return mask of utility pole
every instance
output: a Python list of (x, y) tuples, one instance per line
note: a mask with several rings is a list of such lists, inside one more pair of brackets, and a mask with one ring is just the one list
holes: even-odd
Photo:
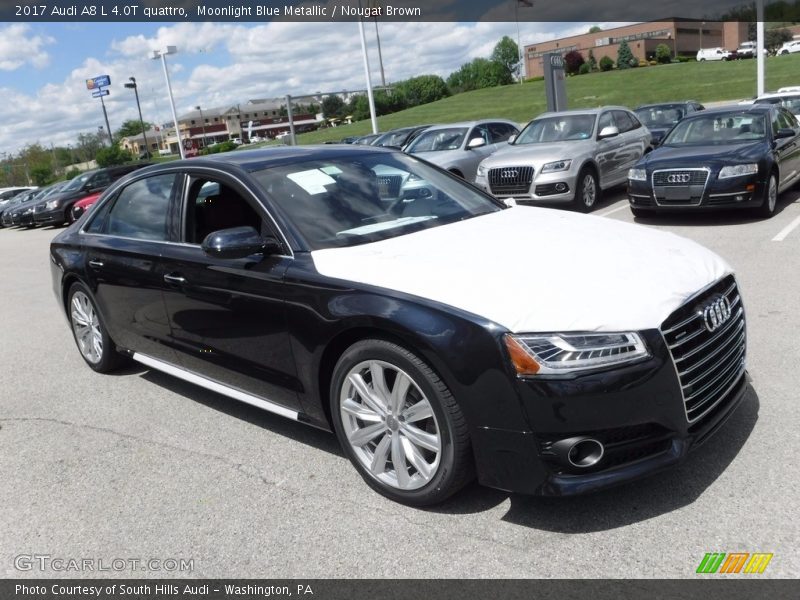
[(150, 152), (145, 130), (145, 127), (143, 119), (138, 93), (138, 88), (135, 77), (131, 76), (133, 77), (129, 77), (129, 83), (125, 83), (124, 87), (128, 89), (133, 89), (135, 93), (135, 98), (137, 106), (144, 142), (146, 157), (150, 157)]
[(100, 96), (106, 127), (109, 139), (109, 145), (113, 147), (113, 139), (109, 122), (106, 108), (103, 100), (103, 96)]

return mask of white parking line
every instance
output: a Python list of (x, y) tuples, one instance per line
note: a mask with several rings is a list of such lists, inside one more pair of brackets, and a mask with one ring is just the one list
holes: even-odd
[(782, 241), (796, 228), (800, 225), (800, 216), (797, 216), (795, 219), (779, 232), (771, 241)]
[(596, 216), (604, 217), (614, 213), (620, 211), (629, 207), (629, 204), (627, 200), (625, 200), (623, 205), (620, 206), (599, 214)]

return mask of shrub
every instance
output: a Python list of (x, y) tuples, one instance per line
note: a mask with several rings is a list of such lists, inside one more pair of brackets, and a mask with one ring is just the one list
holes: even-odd
[(580, 66), (579, 70), (579, 74), (584, 75), (582, 74), (587, 74), (591, 72), (591, 68), (589, 63), (584, 63)]
[(80, 170), (76, 168), (71, 168), (65, 172), (64, 176), (65, 180), (70, 180), (81, 174)]
[(126, 162), (132, 160), (132, 155), (117, 144), (112, 145), (114, 146), (101, 148), (97, 153), (95, 158), (99, 167), (107, 167), (124, 164)]
[(586, 62), (580, 52), (576, 50), (572, 50), (564, 56), (565, 71), (569, 74), (575, 74), (579, 73), (580, 67)]
[[(635, 61), (633, 54), (627, 42), (623, 40), (618, 49), (617, 61), (616, 64), (618, 69), (627, 69), (634, 66), (632, 61)], [(638, 66), (638, 61), (635, 62)]]
[(613, 69), (614, 65), (614, 61), (608, 56), (603, 56), (599, 62), (600, 70), (605, 72)]
[(655, 60), (659, 63), (666, 64), (670, 62), (672, 58), (672, 54), (671, 50), (668, 45), (664, 44), (659, 44), (655, 50)]
[(595, 71), (598, 69), (598, 65), (592, 49), (589, 49), (588, 56), (588, 63), (591, 71)]

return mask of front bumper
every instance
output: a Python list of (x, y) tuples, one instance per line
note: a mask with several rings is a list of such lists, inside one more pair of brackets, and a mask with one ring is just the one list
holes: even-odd
[(765, 180), (758, 175), (717, 179), (716, 173), (710, 173), (707, 183), (699, 193), (693, 193), (689, 199), (683, 198), (672, 199), (665, 196), (666, 186), (653, 186), (653, 173), (648, 172), (648, 181), (628, 181), (627, 191), (631, 207), (660, 212), (699, 211), (727, 210), (734, 208), (755, 208), (762, 204), (765, 193)]
[(34, 220), (36, 225), (58, 224), (59, 225), (64, 223), (66, 219), (65, 220), (64, 208), (60, 207), (52, 209), (46, 209), (36, 210), (34, 213)]
[(511, 185), (490, 184), (488, 168), (486, 174), (476, 177), (475, 184), (488, 193), (499, 199), (513, 198), (519, 204), (533, 204), (558, 202), (567, 203), (574, 201), (578, 175), (572, 168), (568, 170), (546, 173), (536, 172), (535, 167), (530, 181), (524, 180)]

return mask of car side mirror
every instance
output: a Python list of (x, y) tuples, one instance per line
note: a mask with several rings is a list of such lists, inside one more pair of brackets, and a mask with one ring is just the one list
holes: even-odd
[(788, 128), (780, 128), (775, 134), (775, 139), (782, 139), (794, 137), (796, 134), (795, 130)]
[(513, 144), (517, 138), (517, 134), (513, 134), (507, 139), (508, 144)]
[(243, 226), (210, 232), (203, 241), (201, 247), (205, 254), (215, 258), (229, 259), (244, 258), (259, 253), (267, 253), (268, 246), (272, 246), (272, 250), (274, 254), (276, 243), (268, 244), (252, 226)]
[(468, 142), (467, 149), (469, 150), (477, 148), (486, 145), (486, 141), (482, 138), (474, 138)]
[(619, 135), (619, 129), (614, 126), (605, 126), (600, 132), (597, 138), (601, 140), (604, 139), (614, 137)]

